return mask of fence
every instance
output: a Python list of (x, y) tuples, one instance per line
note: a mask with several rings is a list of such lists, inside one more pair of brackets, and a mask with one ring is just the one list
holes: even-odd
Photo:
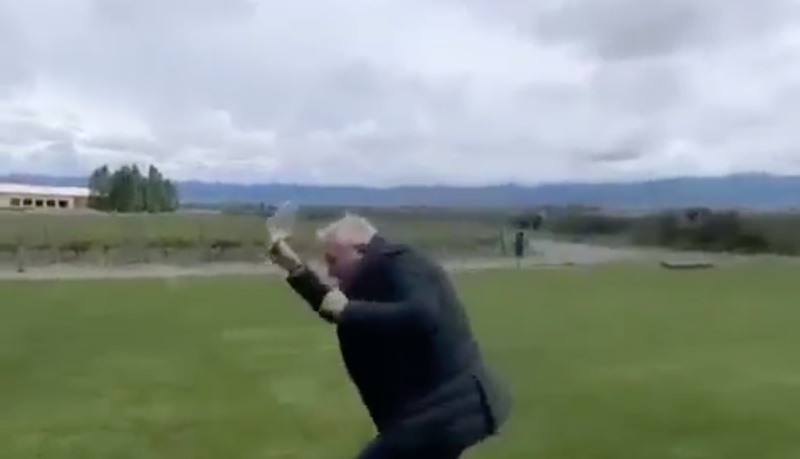
[[(253, 215), (204, 214), (199, 213), (138, 215), (87, 214), (46, 214), (0, 213), (0, 263), (33, 266), (57, 263), (84, 263), (102, 265), (141, 263), (191, 264), (215, 262), (258, 262), (264, 259), (266, 236), (263, 218)], [(501, 245), (499, 228), (496, 222), (450, 216), (446, 218), (422, 217), (403, 214), (387, 214), (369, 217), (388, 237), (407, 242), (440, 256), (468, 256), (499, 255)], [(300, 219), (293, 242), (300, 253), (308, 255), (315, 249), (314, 230), (326, 220), (318, 216), (307, 216)]]

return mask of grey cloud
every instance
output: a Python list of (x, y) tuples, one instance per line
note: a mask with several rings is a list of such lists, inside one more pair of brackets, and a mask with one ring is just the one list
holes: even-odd
[(0, 163), (0, 171), (8, 173), (32, 170), (25, 165), (36, 164), (35, 172), (40, 173), (58, 175), (79, 175), (85, 173), (87, 168), (92, 167), (87, 162), (85, 157), (77, 149), (74, 143), (70, 141), (59, 141), (57, 142), (44, 142), (39, 145), (26, 147), (22, 150), (24, 157), (10, 156)]
[(57, 170), (74, 170), (79, 167), (82, 162), (81, 157), (73, 141), (59, 141), (55, 142), (51, 142), (33, 152), (32, 157), (35, 160), (44, 163)]
[(80, 91), (90, 92), (125, 105), (142, 114), (155, 125), (179, 124), (205, 110), (224, 110), (230, 112), (239, 124), (247, 128), (259, 128), (283, 123), (295, 108), (298, 98), (308, 98), (312, 85), (319, 75), (294, 73), (288, 69), (280, 69), (276, 54), (253, 55), (251, 50), (234, 48), (248, 43), (236, 43), (232, 49), (226, 49), (211, 36), (191, 40), (178, 36), (167, 39), (157, 36), (143, 37), (118, 34), (116, 30), (104, 32), (101, 36), (77, 37), (74, 47), (85, 41), (89, 43), (79, 55), (68, 57), (62, 54), (53, 57), (50, 72)]
[(29, 82), (33, 75), (33, 70), (29, 61), (31, 51), (24, 35), (24, 31), (15, 23), (14, 19), (3, 6), (5, 5), (0, 4), (0, 98), (9, 94), (12, 89)]
[(252, 16), (257, 9), (253, 2), (244, 0), (93, 0), (93, 12), (100, 21), (108, 21), (116, 26), (125, 25), (135, 26), (144, 24), (151, 28), (155, 25), (166, 27), (177, 25), (192, 25), (201, 27)]
[[(800, 115), (796, 107), (800, 54), (790, 43), (779, 46), (778, 36), (799, 20), (786, 0), (683, 0), (647, 2), (628, 0), (575, 0), (553, 3), (475, 0), (469, 2), (412, 0), (299, 2), (228, 0), (76, 0), (68, 7), (56, 0), (0, 1), (0, 26), (5, 6), (16, 29), (0, 27), (1, 80), (30, 86), (0, 102), (0, 143), (14, 147), (14, 157), (27, 157), (27, 168), (38, 168), (47, 157), (66, 170), (106, 159), (157, 161), (164, 169), (203, 178), (351, 181), (381, 184), (416, 180), (475, 182), (609, 176), (681, 170), (695, 165), (726, 170), (758, 164), (758, 152), (784, 151), (800, 138), (794, 134)], [(70, 125), (63, 122), (64, 113), (74, 116)], [(43, 18), (40, 9), (55, 12)]]
[(663, 111), (683, 103), (684, 89), (679, 70), (666, 59), (651, 59), (634, 63), (627, 61), (612, 62), (598, 67), (597, 71), (592, 76), (591, 85), (593, 93), (598, 99), (598, 103), (611, 107), (618, 107), (623, 110), (642, 114)]
[[(210, 36), (181, 35), (194, 25), (176, 24), (174, 33), (167, 38), (157, 34), (151, 37), (121, 33), (116, 29), (96, 29), (91, 36), (74, 37), (65, 46), (81, 49), (81, 53), (69, 57), (63, 53), (53, 53), (50, 71), (79, 90), (94, 93), (136, 109), (143, 114), (159, 129), (169, 129), (169, 125), (178, 124), (204, 110), (227, 111), (241, 129), (280, 128), (290, 134), (299, 130), (336, 129), (365, 118), (405, 118), (407, 111), (437, 103), (427, 100), (435, 91), (412, 79), (392, 74), (373, 65), (365, 59), (343, 55), (328, 63), (330, 56), (317, 54), (326, 52), (325, 46), (316, 45), (306, 50), (292, 48), (293, 43), (272, 42), (270, 37), (258, 37), (264, 40), (249, 44), (244, 37), (229, 43)], [(276, 24), (268, 22), (261, 27), (270, 28)]]
[(115, 151), (117, 152), (143, 154), (151, 156), (155, 158), (162, 157), (168, 153), (168, 149), (164, 146), (152, 140), (138, 137), (117, 135), (115, 136), (108, 135), (106, 136), (94, 136), (83, 139), (79, 142), (81, 146), (95, 149)]
[(613, 150), (596, 153), (590, 155), (590, 160), (601, 163), (608, 163), (632, 161), (641, 158), (644, 154), (644, 152), (639, 150)]
[(537, 35), (549, 40), (576, 40), (605, 59), (620, 59), (669, 54), (678, 50), (697, 39), (699, 30), (703, 22), (699, 12), (691, 5), (697, 3), (690, 0), (660, 1), (643, 2), (632, 0), (574, 0), (537, 18), (534, 25)]
[(641, 129), (619, 139), (611, 145), (602, 150), (589, 151), (577, 156), (581, 156), (590, 162), (597, 163), (614, 163), (635, 161), (645, 158), (660, 147), (654, 139), (658, 138), (646, 129)]
[(8, 145), (26, 145), (43, 141), (64, 142), (68, 142), (73, 140), (75, 136), (75, 132), (69, 128), (61, 127), (54, 127), (43, 124), (40, 120), (32, 119), (12, 119), (10, 120), (0, 120), (0, 143)]
[(792, 0), (676, 0), (643, 2), (635, 0), (563, 0), (538, 4), (503, 0), (472, 0), (472, 6), (497, 20), (514, 23), (534, 36), (550, 42), (574, 44), (590, 54), (605, 60), (620, 60), (676, 54), (686, 49), (705, 48), (721, 43), (747, 41), (773, 31), (788, 22), (797, 20), (800, 10)]
[(296, 109), (288, 123), (287, 129), (296, 132), (302, 129), (318, 129), (339, 130), (360, 122), (372, 120), (382, 125), (389, 125), (401, 129), (408, 129), (419, 115), (457, 117), (463, 88), (453, 87), (442, 90), (413, 77), (395, 75), (361, 61), (347, 63), (322, 75), (307, 86), (305, 96), (296, 100)]

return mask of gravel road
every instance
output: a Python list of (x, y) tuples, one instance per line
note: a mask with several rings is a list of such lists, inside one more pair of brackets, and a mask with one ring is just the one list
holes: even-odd
[[(24, 273), (18, 273), (13, 265), (0, 266), (0, 280), (102, 279), (145, 278), (166, 278), (190, 276), (259, 275), (280, 274), (276, 268), (268, 264), (238, 263), (215, 263), (195, 266), (143, 265), (120, 266), (106, 268), (95, 266), (69, 265), (53, 265), (45, 267), (28, 268)], [(547, 240), (536, 240), (531, 243), (532, 253), (523, 261), (523, 266), (528, 267), (563, 266), (568, 265), (590, 265), (615, 262), (631, 262), (656, 263), (665, 259), (688, 261), (710, 260), (716, 263), (726, 263), (745, 259), (744, 257), (731, 255), (712, 255), (697, 253), (678, 253), (655, 249), (615, 248), (589, 244), (564, 242)], [(481, 259), (445, 260), (445, 266), (452, 271), (484, 270), (516, 266), (512, 258), (497, 258), (495, 259)]]

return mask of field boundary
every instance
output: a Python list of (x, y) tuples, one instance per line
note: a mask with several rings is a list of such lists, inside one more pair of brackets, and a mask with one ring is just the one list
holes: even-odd
[[(800, 261), (800, 257), (718, 254), (630, 248), (615, 248), (603, 246), (538, 240), (534, 245), (533, 254), (520, 262), (519, 268), (531, 269), (576, 267), (626, 263), (633, 263), (658, 267), (664, 263), (675, 264), (711, 264), (721, 266), (753, 261), (792, 262)], [(163, 279), (189, 277), (246, 276), (276, 276), (282, 274), (279, 269), (267, 262), (217, 262), (185, 265), (176, 265), (153, 263), (142, 263), (106, 266), (90, 264), (56, 264), (29, 267), (19, 273), (15, 265), (0, 263), (0, 281), (92, 279)], [(441, 261), (449, 272), (461, 272), (503, 269), (512, 269), (518, 266), (514, 257), (472, 257), (446, 258)]]
[[(54, 265), (26, 269), (23, 273), (9, 268), (5, 269), (0, 268), (0, 281), (16, 281), (101, 279), (161, 279), (191, 277), (250, 276), (265, 276), (274, 277), (282, 274), (281, 270), (267, 263), (217, 263), (186, 267), (163, 265), (133, 265), (125, 267), (107, 267), (109, 268), (71, 265)], [(469, 260), (447, 260), (442, 263), (449, 272), (464, 272), (514, 268), (518, 265), (514, 260), (504, 259), (473, 259)], [(575, 266), (575, 263), (545, 263), (525, 260), (519, 267), (524, 269)]]

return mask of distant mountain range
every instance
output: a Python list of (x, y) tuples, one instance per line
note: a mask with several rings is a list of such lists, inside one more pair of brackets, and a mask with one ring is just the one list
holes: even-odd
[[(303, 205), (400, 206), (493, 207), (512, 207), (575, 204), (616, 208), (641, 209), (694, 206), (751, 208), (755, 209), (800, 208), (800, 176), (783, 176), (764, 174), (741, 174), (719, 177), (686, 177), (622, 183), (557, 183), (532, 186), (504, 185), (473, 187), (437, 186), (407, 186), (387, 188), (372, 188), (353, 186), (212, 183), (195, 181), (185, 181), (177, 183), (182, 202), (201, 204), (243, 203), (278, 203), (288, 199)], [(55, 186), (86, 186), (86, 179), (81, 177), (59, 177), (25, 174), (0, 175), (0, 182)]]

